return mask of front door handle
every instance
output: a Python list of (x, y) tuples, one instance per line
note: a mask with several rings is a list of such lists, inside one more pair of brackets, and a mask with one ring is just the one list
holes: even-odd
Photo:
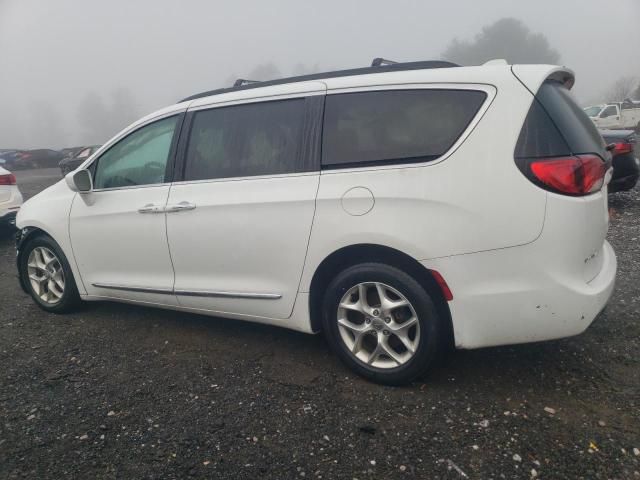
[(140, 213), (163, 213), (164, 209), (160, 206), (153, 204), (150, 203), (138, 209), (139, 214)]
[(193, 203), (185, 201), (175, 204), (171, 205), (167, 205), (164, 210), (168, 213), (177, 212), (181, 211), (192, 210), (196, 208), (196, 205)]

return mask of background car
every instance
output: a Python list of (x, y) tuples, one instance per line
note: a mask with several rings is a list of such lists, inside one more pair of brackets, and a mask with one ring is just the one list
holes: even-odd
[(23, 200), (22, 195), (16, 184), (16, 176), (4, 168), (0, 167), (0, 227), (7, 228), (5, 227), (15, 225), (15, 220), (17, 212), (22, 204)]
[(601, 112), (596, 111), (597, 106), (584, 108), (584, 110), (597, 127), (608, 129), (634, 129), (640, 133), (640, 102), (628, 99), (623, 102), (615, 102), (602, 106)]
[(82, 147), (74, 149), (71, 153), (61, 160), (58, 165), (60, 168), (63, 176), (70, 172), (74, 170), (79, 166), (96, 151), (100, 148), (100, 145), (92, 145), (94, 146)]
[(12, 149), (3, 149), (0, 153), (0, 166), (7, 168), (12, 168), (18, 158), (23, 151)]
[(62, 152), (50, 149), (37, 149), (26, 151), (23, 155), (23, 160), (35, 168), (48, 168), (57, 166), (58, 162), (63, 158)]
[(611, 193), (621, 191), (626, 191), (632, 189), (638, 181), (640, 174), (640, 161), (636, 150), (637, 144), (637, 136), (634, 131), (628, 130), (607, 130), (601, 129), (600, 132), (606, 143), (615, 145), (611, 151), (612, 155), (613, 174), (608, 191)]

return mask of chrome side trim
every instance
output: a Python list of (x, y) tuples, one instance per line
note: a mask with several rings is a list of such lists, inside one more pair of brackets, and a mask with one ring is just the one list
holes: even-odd
[(153, 288), (133, 286), (129, 286), (107, 283), (91, 283), (94, 287), (114, 290), (140, 292), (145, 293), (172, 294), (184, 296), (203, 297), (241, 298), (254, 299), (261, 299), (276, 300), (282, 298), (282, 294), (268, 293), (259, 293), (237, 292), (219, 291), (197, 290), (176, 290), (168, 288)]
[(259, 299), (267, 299), (274, 300), (282, 298), (282, 294), (268, 293), (259, 293), (237, 292), (218, 291), (196, 290), (173, 290), (176, 295), (200, 297), (213, 297), (236, 298)]
[(92, 283), (92, 286), (99, 288), (111, 289), (112, 290), (131, 291), (145, 293), (172, 294), (174, 293), (172, 288), (153, 288), (133, 286), (127, 286), (115, 284), (107, 283)]

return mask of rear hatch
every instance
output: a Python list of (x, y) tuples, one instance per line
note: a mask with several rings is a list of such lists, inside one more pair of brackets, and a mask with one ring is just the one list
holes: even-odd
[(514, 66), (514, 74), (533, 95), (531, 107), (522, 128), (514, 154), (516, 164), (526, 177), (541, 188), (548, 191), (544, 230), (553, 229), (551, 236), (556, 239), (553, 256), (560, 269), (580, 277), (588, 283), (600, 272), (602, 264), (602, 250), (608, 227), (606, 184), (610, 176), (611, 156), (603, 139), (593, 123), (573, 99), (570, 88), (573, 84), (573, 77), (551, 76), (536, 85), (522, 80)]

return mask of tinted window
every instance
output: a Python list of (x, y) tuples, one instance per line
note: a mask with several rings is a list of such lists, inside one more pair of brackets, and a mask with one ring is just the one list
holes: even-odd
[(305, 166), (299, 158), (304, 117), (304, 99), (294, 99), (217, 108), (195, 113), (190, 133), (185, 162), (185, 180), (196, 180), (287, 173), (311, 170), (309, 166)]
[(571, 150), (556, 126), (540, 103), (534, 99), (520, 132), (514, 157), (521, 158), (548, 157), (571, 155)]
[(600, 115), (601, 118), (604, 118), (615, 115), (617, 112), (617, 110), (615, 106), (610, 106), (606, 108), (605, 108), (601, 114)]
[(528, 157), (559, 156), (584, 153), (597, 153), (606, 159), (605, 144), (596, 127), (583, 110), (578, 106), (568, 89), (558, 82), (548, 81), (541, 86), (534, 99), (520, 133), (514, 156), (521, 158)]
[(173, 116), (145, 126), (137, 130), (118, 142), (99, 157), (95, 171), (94, 182), (95, 188), (114, 188), (119, 187), (163, 183), (173, 137), (178, 117)]
[(486, 98), (486, 93), (478, 90), (417, 90), (364, 92), (330, 95), (326, 98), (322, 161), (326, 167), (376, 162), (411, 161), (422, 161), (433, 160), (446, 152), (460, 136), (476, 114)]

